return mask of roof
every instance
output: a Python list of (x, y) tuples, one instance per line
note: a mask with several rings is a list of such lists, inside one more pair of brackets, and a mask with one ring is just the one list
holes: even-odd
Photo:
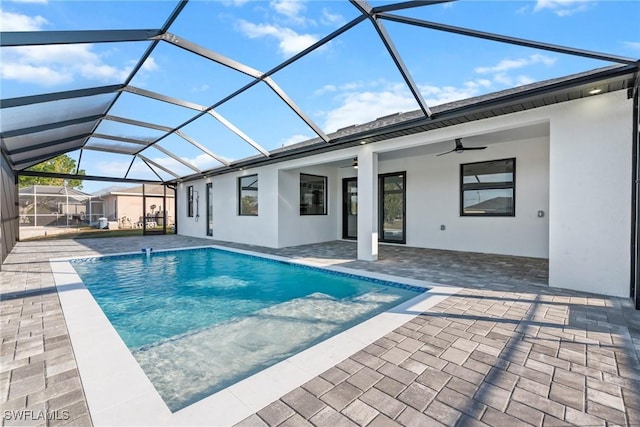
[[(596, 82), (604, 93), (634, 87), (638, 70), (638, 59), (446, 25), (418, 18), (413, 12), (439, 2), (399, 2), (373, 7), (363, 1), (350, 1), (355, 16), (311, 45), (265, 71), (260, 71), (171, 32), (186, 8), (188, 1), (178, 1), (163, 23), (152, 29), (142, 29), (4, 32), (0, 34), (0, 46), (15, 49), (30, 49), (35, 46), (70, 45), (109, 43), (118, 46), (134, 42), (144, 47), (130, 73), (117, 84), (38, 94), (0, 100), (0, 146), (13, 169), (24, 175), (71, 177), (67, 174), (30, 172), (29, 167), (63, 153), (78, 153), (78, 169), (83, 168), (83, 159), (95, 155), (126, 160), (124, 168), (98, 174), (88, 170), (83, 179), (119, 182), (166, 183), (225, 173), (247, 166), (265, 164), (342, 148), (363, 142), (373, 142), (584, 97)], [(422, 28), (515, 46), (554, 52), (614, 65), (440, 105), (428, 105), (421, 88), (417, 85), (385, 25)], [(292, 98), (276, 81), (280, 74), (357, 28), (370, 24), (375, 30), (377, 40), (372, 40), (392, 62), (418, 108), (412, 111), (388, 115), (369, 122), (346, 127), (333, 132), (325, 132)], [(183, 54), (200, 58), (206, 63), (229, 71), (229, 86), (236, 76), (242, 76), (246, 85), (206, 106), (189, 100), (189, 94), (176, 98), (132, 83), (144, 81), (140, 76), (151, 55), (166, 47), (178, 48)], [(281, 106), (317, 136), (302, 142), (282, 147), (263, 146), (219, 112), (238, 98), (249, 98), (259, 87), (275, 96)], [(190, 129), (202, 123), (223, 128), (232, 137), (227, 144), (244, 144), (252, 155), (232, 160), (208, 142), (194, 138)], [(141, 120), (134, 115), (136, 103), (128, 103), (132, 100), (180, 108), (180, 114), (166, 114), (151, 121)], [(192, 158), (206, 158), (205, 167), (195, 164)], [(261, 113), (260, 109), (247, 115)]]

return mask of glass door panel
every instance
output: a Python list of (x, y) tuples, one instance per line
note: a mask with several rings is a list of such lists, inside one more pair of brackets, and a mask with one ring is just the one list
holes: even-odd
[(379, 198), (380, 211), (379, 215), (380, 241), (386, 242), (405, 243), (406, 224), (405, 219), (405, 203), (406, 199), (405, 184), (406, 173), (402, 173), (384, 174), (379, 176), (379, 189), (380, 193)]
[(207, 220), (207, 236), (213, 236), (213, 192), (212, 183), (206, 183), (206, 200), (207, 212), (206, 216)]
[(357, 178), (345, 178), (343, 181), (343, 239), (357, 239), (357, 214), (358, 210), (357, 189)]

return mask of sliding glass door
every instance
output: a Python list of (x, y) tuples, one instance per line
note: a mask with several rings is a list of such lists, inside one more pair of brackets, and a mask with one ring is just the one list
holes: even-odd
[[(378, 214), (379, 242), (406, 243), (406, 172), (401, 172), (379, 175), (379, 210)], [(343, 178), (343, 230), (342, 235), (344, 239), (357, 239), (357, 225), (358, 203), (357, 178)]]

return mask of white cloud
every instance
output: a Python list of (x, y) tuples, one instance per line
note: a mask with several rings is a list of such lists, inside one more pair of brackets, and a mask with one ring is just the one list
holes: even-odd
[(196, 93), (200, 93), (208, 91), (210, 88), (211, 87), (207, 84), (205, 83), (199, 86), (196, 86), (192, 88), (192, 92)]
[(0, 31), (36, 31), (41, 30), (43, 26), (47, 24), (47, 20), (41, 16), (28, 16), (26, 15), (8, 12), (0, 9)]
[(325, 122), (323, 128), (326, 132), (332, 132), (338, 129), (355, 124), (361, 124), (374, 120), (379, 117), (398, 112), (413, 110), (417, 108), (416, 102), (407, 89), (401, 84), (391, 83), (381, 90), (368, 90), (339, 93), (338, 99), (342, 105), (325, 113)]
[(252, 38), (273, 37), (279, 41), (279, 50), (285, 57), (300, 52), (314, 43), (319, 39), (315, 36), (310, 34), (300, 34), (289, 28), (284, 28), (276, 25), (264, 24), (256, 24), (243, 20), (238, 21), (238, 29), (247, 37)]
[(426, 103), (430, 106), (434, 106), (469, 98), (476, 96), (486, 88), (490, 88), (491, 84), (488, 80), (480, 79), (482, 80), (471, 81), (467, 81), (461, 87), (451, 86), (418, 85)]
[(154, 58), (150, 56), (147, 59), (143, 64), (142, 66), (142, 70), (150, 72), (157, 71), (159, 68), (158, 64), (156, 63)]
[(298, 134), (294, 134), (289, 137), (282, 140), (281, 142), (281, 146), (283, 147), (287, 146), (304, 141), (311, 139), (313, 137), (311, 137), (307, 135)]
[(13, 63), (8, 63), (5, 58), (0, 65), (0, 78), (9, 80), (13, 80), (28, 83), (37, 83), (43, 86), (54, 86), (60, 84), (71, 82), (73, 80), (71, 75), (63, 71), (58, 71), (45, 66), (35, 66), (27, 64)]
[(296, 20), (305, 19), (299, 15), (307, 9), (302, 1), (298, 0), (272, 0), (270, 3), (271, 7), (278, 13), (298, 21)]
[(547, 9), (551, 11), (560, 17), (567, 16), (580, 12), (586, 11), (595, 5), (594, 0), (537, 0), (536, 4), (533, 10), (536, 12)]
[(337, 91), (338, 89), (335, 85), (329, 84), (328, 84), (314, 91), (314, 95), (319, 96), (327, 93), (331, 93)]
[(536, 81), (534, 78), (525, 75), (521, 75), (513, 77), (508, 75), (504, 73), (499, 73), (494, 76), (493, 82), (506, 86), (513, 87), (520, 86), (532, 83)]
[(231, 6), (240, 7), (244, 5), (250, 1), (251, 0), (223, 0), (222, 3), (227, 6)]
[(15, 3), (32, 3), (43, 4), (47, 4), (48, 2), (48, 0), (8, 0)]
[[(104, 82), (112, 82), (125, 81), (136, 61), (131, 61), (120, 67), (107, 64), (104, 60), (114, 52), (108, 51), (101, 54), (94, 51), (94, 46), (90, 44), (75, 44), (73, 45), (57, 45), (35, 46), (9, 47), (3, 49), (3, 57), (0, 66), (0, 77), (4, 79), (36, 84), (47, 87), (74, 81), (77, 77)], [(16, 30), (37, 31), (47, 24), (47, 20), (39, 16), (33, 17), (25, 15), (10, 13), (0, 10), (0, 19), (4, 30), (18, 31)], [(142, 67), (143, 71), (151, 72), (159, 68), (151, 56)]]
[[(400, 112), (412, 111), (418, 109), (417, 103), (405, 84), (377, 80), (370, 82), (364, 82), (360, 81), (344, 84), (336, 88), (338, 95), (334, 98), (341, 104), (336, 108), (321, 114), (324, 118), (323, 130), (330, 132), (355, 124), (362, 124), (383, 116)], [(492, 82), (486, 78), (464, 82), (460, 87), (450, 86), (418, 85), (427, 105), (431, 107), (458, 100), (476, 96), (492, 86)], [(351, 91), (344, 89), (351, 87)]]
[(320, 22), (324, 25), (330, 26), (334, 26), (334, 25), (338, 26), (343, 25), (346, 21), (342, 15), (338, 13), (331, 13), (327, 8), (323, 8)]
[(628, 48), (635, 50), (640, 50), (640, 42), (636, 42), (626, 41), (622, 43)]
[(557, 59), (540, 54), (533, 54), (528, 57), (513, 59), (505, 59), (501, 61), (496, 65), (487, 67), (477, 67), (473, 70), (478, 74), (496, 73), (500, 73), (515, 69), (521, 68), (527, 66), (541, 63), (547, 66), (552, 66)]
[(502, 60), (495, 65), (491, 66), (476, 67), (474, 70), (476, 73), (484, 75), (488, 74), (492, 74), (491, 80), (495, 83), (505, 86), (513, 87), (531, 83), (536, 80), (526, 75), (513, 76), (508, 73), (512, 71), (535, 65), (541, 64), (548, 67), (552, 66), (556, 63), (556, 58), (551, 57), (540, 54), (533, 54), (529, 56), (515, 59), (506, 59)]

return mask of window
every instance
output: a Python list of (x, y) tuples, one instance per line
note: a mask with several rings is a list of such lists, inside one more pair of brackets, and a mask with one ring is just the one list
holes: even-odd
[(515, 158), (466, 164), (461, 164), (461, 184), (460, 205), (461, 216), (515, 216)]
[(238, 178), (239, 194), (239, 215), (258, 216), (258, 175), (251, 175)]
[(326, 191), (327, 185), (327, 177), (304, 174), (300, 173), (300, 215), (327, 215), (327, 195)]
[(193, 186), (188, 186), (187, 189), (187, 216), (189, 217), (193, 217), (194, 215), (194, 193)]

